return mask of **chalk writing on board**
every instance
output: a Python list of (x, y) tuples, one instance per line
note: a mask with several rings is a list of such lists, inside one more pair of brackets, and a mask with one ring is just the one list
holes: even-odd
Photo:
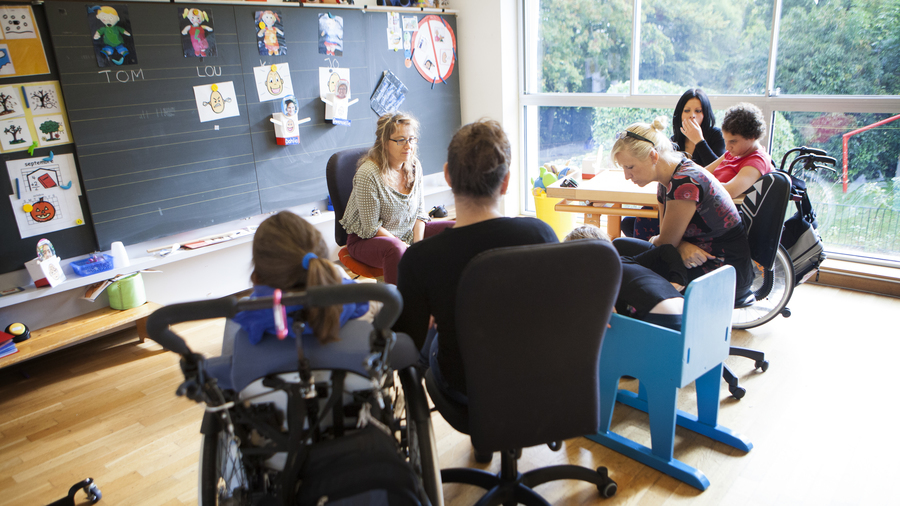
[[(128, 71), (122, 70), (117, 71), (114, 75), (115, 81), (123, 83), (131, 81), (143, 80), (144, 78), (142, 69), (138, 69), (137, 71), (133, 70)], [(103, 71), (99, 71), (98, 74), (105, 74), (108, 83), (113, 82), (110, 77), (111, 70), (107, 70)]]
[(213, 77), (222, 75), (222, 67), (206, 66), (201, 74), (200, 67), (196, 67), (197, 69), (197, 73), (198, 77)]

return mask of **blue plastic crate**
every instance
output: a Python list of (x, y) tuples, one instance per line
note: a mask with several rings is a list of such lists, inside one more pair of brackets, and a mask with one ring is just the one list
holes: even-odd
[(114, 259), (109, 255), (103, 254), (98, 257), (92, 257), (82, 260), (73, 262), (70, 264), (76, 274), (80, 276), (87, 276), (113, 269), (114, 265)]

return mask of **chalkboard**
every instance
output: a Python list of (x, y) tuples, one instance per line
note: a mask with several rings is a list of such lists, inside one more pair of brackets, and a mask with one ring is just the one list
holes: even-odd
[[(392, 70), (409, 89), (401, 110), (412, 113), (422, 122), (420, 152), (425, 174), (439, 172), (446, 157), (446, 146), (460, 122), (458, 71), (434, 86), (404, 64), (404, 52), (387, 50), (387, 17), (384, 12), (367, 13), (354, 9), (334, 9), (333, 14), (344, 18), (343, 55), (325, 56), (318, 51), (318, 17), (329, 10), (283, 4), (223, 5), (139, 3), (102, 4), (127, 10), (137, 64), (99, 67), (88, 22), (88, 8), (97, 3), (46, 2), (46, 10), (84, 186), (100, 249), (107, 249), (113, 240), (130, 244), (324, 199), (327, 195), (325, 168), (328, 157), (338, 150), (372, 145), (377, 114), (371, 110), (369, 98), (386, 70)], [(300, 126), (300, 144), (282, 147), (276, 143), (271, 115), (280, 111), (280, 101), (259, 101), (253, 68), (288, 62), (300, 118), (311, 117), (311, 121)], [(360, 101), (349, 108), (350, 127), (338, 126), (325, 121), (325, 107), (318, 92), (318, 68), (333, 66), (351, 69), (351, 97)], [(213, 13), (216, 55), (200, 58), (183, 56), (179, 20), (186, 5)], [(232, 82), (240, 116), (200, 123), (193, 86)], [(253, 13), (266, 9), (279, 10), (287, 54), (260, 57)], [(455, 16), (444, 16), (446, 24), (455, 30)]]
[[(13, 212), (21, 212), (9, 206), (9, 199), (5, 199), (6, 204), (0, 206), (0, 274), (25, 268), (24, 263), (36, 257), (36, 244), (42, 238), (48, 238), (53, 244), (59, 256), (66, 258), (81, 255), (96, 250), (96, 243), (85, 198), (83, 194), (80, 201), (86, 224), (42, 235), (21, 239)], [(31, 82), (59, 80), (54, 57), (50, 47), (50, 36), (48, 32), (43, 6), (31, 6), (35, 17), (35, 21), (43, 42), (50, 72), (49, 74), (20, 77), (0, 78), (0, 86), (16, 85)], [(5, 161), (36, 157), (47, 157), (51, 151), (58, 155), (74, 153), (73, 143), (47, 148), (38, 148), (33, 151), (33, 155), (29, 155), (27, 151), (22, 151), (2, 154), (3, 168), (2, 187), (5, 195), (13, 194), (14, 190), (5, 174)], [(20, 4), (11, 4), (17, 7), (24, 7)]]

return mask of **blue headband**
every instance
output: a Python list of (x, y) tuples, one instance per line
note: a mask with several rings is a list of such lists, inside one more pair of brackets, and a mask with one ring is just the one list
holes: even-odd
[(309, 270), (309, 264), (311, 259), (318, 258), (316, 254), (311, 252), (309, 253), (308, 253), (304, 256), (302, 261), (302, 265), (305, 270)]

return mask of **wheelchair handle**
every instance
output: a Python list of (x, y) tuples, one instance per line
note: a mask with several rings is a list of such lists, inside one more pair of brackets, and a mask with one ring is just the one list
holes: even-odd
[[(240, 300), (232, 296), (218, 299), (175, 304), (162, 307), (150, 315), (147, 321), (147, 332), (149, 337), (168, 350), (186, 356), (193, 353), (183, 340), (169, 328), (170, 325), (190, 321), (224, 317), (229, 318), (241, 311), (273, 308), (273, 297), (264, 297)], [(394, 325), (402, 310), (402, 298), (395, 286), (382, 283), (362, 283), (312, 287), (304, 292), (287, 292), (282, 295), (282, 304), (286, 306), (301, 305), (308, 307), (316, 307), (338, 305), (362, 301), (379, 301), (384, 305), (373, 322), (375, 329), (388, 330)]]

